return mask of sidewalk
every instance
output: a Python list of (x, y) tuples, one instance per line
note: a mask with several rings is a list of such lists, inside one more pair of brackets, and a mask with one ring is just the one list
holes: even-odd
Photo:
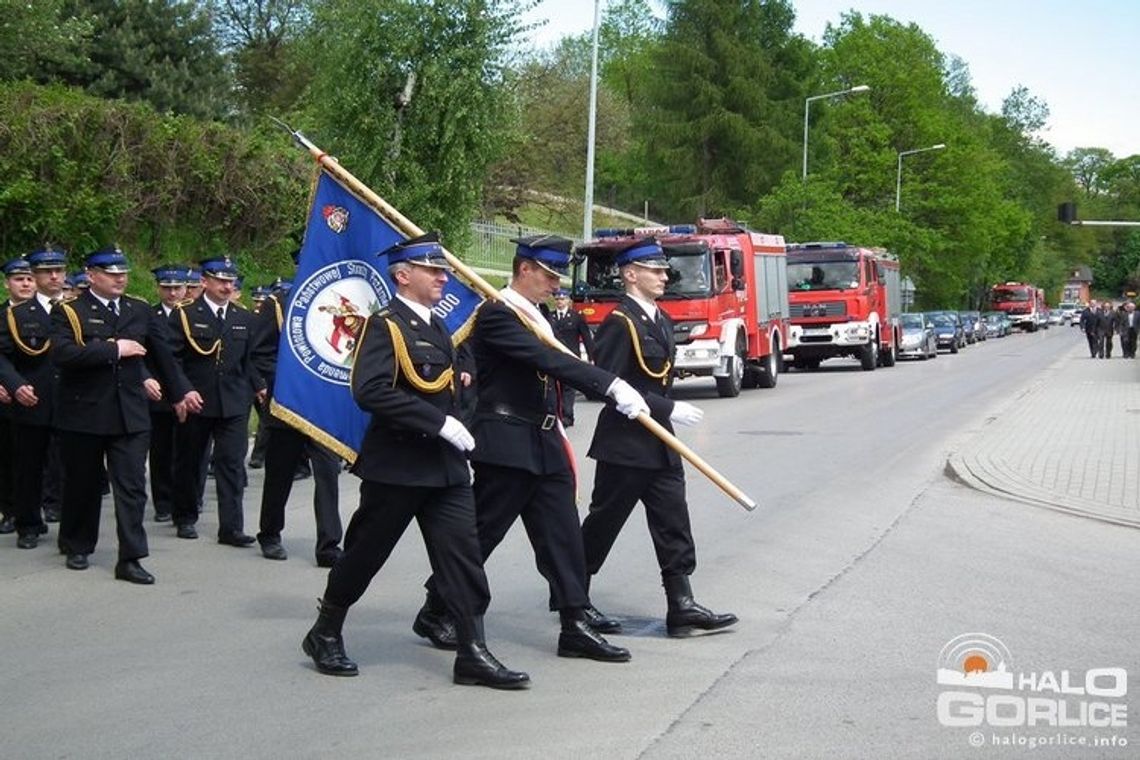
[(987, 420), (982, 430), (949, 456), (946, 470), (966, 485), (998, 496), (1118, 524), (1140, 527), (1140, 360), (1121, 359), (1116, 355), (1110, 360), (1091, 360), (1083, 339), (1012, 401)]

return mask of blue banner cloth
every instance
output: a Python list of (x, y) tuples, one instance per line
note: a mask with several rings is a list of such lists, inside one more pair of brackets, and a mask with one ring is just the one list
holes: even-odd
[[(353, 463), (369, 422), (369, 415), (357, 406), (351, 394), (350, 379), (356, 343), (369, 316), (386, 307), (397, 289), (387, 275), (388, 262), (376, 254), (409, 237), (391, 220), (360, 198), (325, 169), (321, 169), (315, 186), (293, 287), (287, 297), (280, 339), (271, 413)], [(454, 338), (466, 330), (482, 297), (452, 275), (445, 286), (441, 302), (433, 309), (444, 321)]]

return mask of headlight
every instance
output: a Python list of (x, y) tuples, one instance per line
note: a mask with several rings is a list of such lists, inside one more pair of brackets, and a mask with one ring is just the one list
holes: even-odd
[(708, 328), (708, 325), (704, 323), (698, 324), (692, 327), (690, 334), (691, 337), (698, 337), (706, 333)]

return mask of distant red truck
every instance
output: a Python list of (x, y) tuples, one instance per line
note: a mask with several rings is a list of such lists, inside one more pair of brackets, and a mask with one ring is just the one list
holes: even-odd
[(596, 231), (597, 238), (578, 247), (573, 274), (572, 300), (591, 326), (596, 328), (614, 307), (624, 291), (613, 259), (615, 251), (637, 238), (654, 236), (662, 247), (671, 265), (669, 284), (658, 304), (673, 319), (676, 353), (672, 372), (678, 377), (713, 376), (719, 396), (736, 397), (742, 388), (775, 387), (781, 370), (781, 357), (788, 340), (789, 320), (784, 239), (780, 236), (755, 232), (729, 219), (700, 219), (697, 224)]
[(899, 315), (902, 306), (898, 259), (883, 250), (858, 247), (839, 242), (815, 242), (789, 245), (787, 257), (791, 330), (788, 351), (797, 369), (816, 370), (822, 361), (835, 357), (853, 357), (859, 359), (864, 370), (870, 371), (879, 366), (892, 367), (896, 362), (900, 337)]
[(994, 285), (989, 292), (989, 302), (991, 310), (1004, 312), (1009, 316), (1013, 325), (1029, 332), (1035, 332), (1039, 327), (1047, 324), (1045, 297), (1044, 291), (1033, 284), (1014, 282), (1007, 282)]

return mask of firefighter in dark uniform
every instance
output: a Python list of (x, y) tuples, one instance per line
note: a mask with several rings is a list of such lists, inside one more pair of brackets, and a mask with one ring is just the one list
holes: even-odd
[[(155, 522), (170, 522), (173, 509), (174, 470), (173, 456), (176, 425), (176, 419), (170, 400), (165, 396), (157, 401), (150, 401), (151, 432), (149, 454), (149, 469), (151, 492)], [(185, 299), (188, 267), (180, 264), (168, 264), (152, 269), (159, 292), (159, 302), (151, 305), (155, 313), (166, 325), (175, 308)]]
[(314, 511), (317, 529), (315, 556), (318, 567), (332, 567), (341, 553), (340, 547), (343, 531), (339, 510), (338, 478), (341, 468), (341, 460), (337, 455), (297, 429), (270, 415), (270, 406), (276, 372), (279, 340), (288, 298), (289, 289), (275, 289), (263, 302), (257, 316), (256, 347), (254, 354), (255, 369), (265, 379), (269, 396), (258, 408), (266, 433), (264, 468), (265, 472), (260, 513), (258, 540), (264, 557), (273, 560), (286, 560), (287, 554), (281, 543), (281, 532), (284, 528), (286, 507), (298, 468), (306, 458), (310, 461), (314, 480)]
[(203, 399), (203, 410), (177, 427), (175, 449), (175, 487), (172, 517), (178, 538), (197, 539), (198, 500), (201, 472), (208, 445), (212, 440), (218, 507), (218, 543), (239, 547), (251, 545), (256, 539), (244, 533), (243, 495), (245, 479), (244, 464), (248, 435), (248, 417), (253, 398), (264, 399), (265, 383), (253, 368), (254, 318), (249, 311), (229, 304), (237, 272), (230, 258), (216, 258), (201, 262), (203, 291), (197, 300), (177, 306), (169, 320), (174, 350), (189, 381)]
[[(640, 395), (624, 381), (543, 342), (538, 333), (554, 338), (550, 324), (536, 306), (558, 289), (560, 277), (568, 270), (572, 241), (554, 235), (518, 239), (511, 286), (500, 291), (505, 303), (488, 301), (480, 306), (470, 339), (476, 374), (477, 401), (474, 420), (475, 449), (472, 455), (477, 523), (484, 562), (520, 516), (535, 552), (537, 568), (550, 584), (551, 606), (561, 614), (558, 655), (608, 661), (629, 661), (629, 650), (611, 645), (598, 633), (613, 629), (616, 622), (599, 615), (589, 602), (582, 545), (575, 500), (574, 462), (558, 417), (558, 382), (570, 384), (594, 398), (612, 397), (623, 414), (634, 416), (649, 409)], [(451, 646), (450, 633), (437, 595), (429, 579), (427, 600), (412, 629), (443, 649)]]
[[(644, 503), (648, 527), (658, 561), (667, 600), (667, 631), (670, 636), (684, 636), (695, 629), (716, 630), (737, 623), (736, 615), (715, 613), (694, 602), (689, 579), (695, 568), (695, 551), (685, 494), (684, 472), (679, 455), (639, 424), (605, 407), (600, 413), (588, 456), (597, 460), (594, 488), (588, 514), (582, 524), (587, 571), (591, 577), (599, 571), (637, 501)], [(626, 294), (599, 328), (596, 337), (596, 364), (617, 374), (645, 396), (654, 419), (672, 433), (672, 423), (694, 425), (703, 415), (696, 406), (668, 398), (672, 383), (672, 362), (675, 350), (672, 321), (655, 303), (667, 285), (669, 265), (661, 247), (651, 238), (634, 242), (615, 256)]]
[(414, 517), (419, 524), (442, 597), (458, 626), (459, 646), (452, 675), (456, 683), (517, 690), (530, 684), (527, 674), (506, 669), (485, 647), (482, 617), (490, 598), (477, 539), (470, 475), (465, 456), (474, 447), (474, 439), (457, 417), (456, 391), (462, 379), (456, 376), (452, 340), (441, 320), (430, 311), (440, 299), (447, 279), (447, 262), (435, 234), (429, 234), (401, 243), (385, 252), (398, 294), (387, 307), (369, 318), (358, 341), (351, 378), (353, 396), (359, 406), (373, 415), (352, 472), (362, 479), (360, 504), (349, 523), (344, 554), (330, 571), (317, 622), (304, 639), (303, 648), (323, 674), (355, 676), (358, 668), (345, 654), (341, 630), (347, 609), (361, 597)]
[[(594, 361), (594, 343), (590, 329), (582, 315), (571, 307), (569, 291), (560, 288), (555, 294), (555, 309), (549, 313), (548, 318), (559, 341), (569, 349), (576, 356), (580, 355), (581, 348), (584, 347), (588, 360)], [(566, 427), (574, 425), (574, 404), (576, 392), (572, 387), (562, 387), (562, 405), (559, 416)]]
[[(200, 410), (200, 398), (189, 385), (170, 352), (169, 331), (146, 302), (124, 295), (129, 267), (125, 255), (115, 247), (88, 255), (86, 263), (91, 288), (72, 301), (52, 309), (51, 357), (61, 371), (55, 413), (65, 477), (59, 540), (69, 569), (85, 570), (98, 537), (104, 460), (114, 496), (119, 549), (115, 578), (133, 583), (150, 584), (155, 580), (138, 562), (149, 553), (143, 524), (146, 501), (145, 469), (150, 423), (147, 401), (165, 393), (177, 400), (175, 409), (180, 416)], [(143, 356), (149, 357), (159, 376), (152, 377)]]
[[(14, 471), (12, 463), (13, 457), (13, 446), (11, 426), (11, 418), (13, 398), (0, 383), (0, 534), (10, 534), (16, 531), (13, 495)], [(0, 311), (6, 313), (9, 307), (17, 305), (34, 297), (36, 290), (35, 281), (29, 262), (21, 256), (6, 262), (3, 267), (9, 299), (0, 306)]]
[(52, 424), (58, 372), (50, 357), (51, 310), (60, 302), (66, 266), (66, 253), (49, 248), (29, 254), (28, 259), (36, 285), (35, 297), (8, 309), (0, 326), (0, 380), (13, 400), (11, 407), (12, 439), (17, 442), (12, 451), (13, 493), (19, 548), (34, 549), (41, 535), (47, 531), (42, 510), (45, 476), (57, 482), (61, 474), (59, 468), (49, 471), (48, 466), (53, 431)]

